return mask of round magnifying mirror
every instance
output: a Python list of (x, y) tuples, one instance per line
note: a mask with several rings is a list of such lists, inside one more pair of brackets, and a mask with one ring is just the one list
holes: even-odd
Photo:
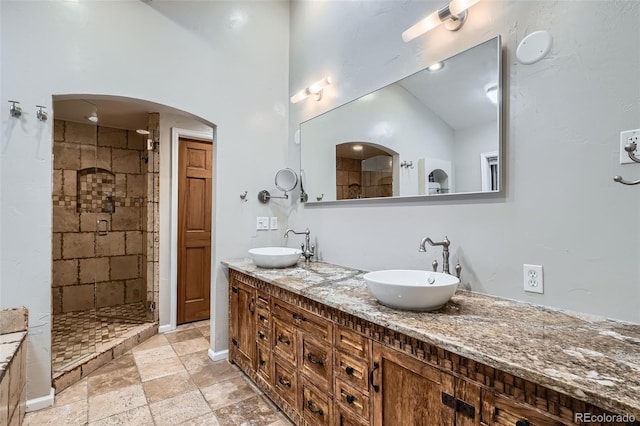
[(294, 189), (298, 182), (298, 177), (295, 171), (289, 168), (285, 168), (278, 171), (275, 177), (275, 184), (278, 189), (286, 193)]

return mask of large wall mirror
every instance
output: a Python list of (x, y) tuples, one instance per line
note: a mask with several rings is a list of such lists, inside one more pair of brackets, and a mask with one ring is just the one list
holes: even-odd
[(501, 42), (499, 36), (440, 62), (440, 69), (427, 68), (355, 100), (301, 123), (301, 167), (310, 202), (423, 196), (432, 197), (460, 194), (498, 192), (501, 188)]

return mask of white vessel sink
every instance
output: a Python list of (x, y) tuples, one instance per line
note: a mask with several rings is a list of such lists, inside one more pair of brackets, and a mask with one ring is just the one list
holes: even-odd
[(299, 249), (284, 247), (264, 247), (260, 248), (253, 248), (248, 251), (251, 258), (257, 266), (265, 268), (283, 268), (295, 265), (300, 257), (302, 251)]
[(415, 270), (382, 270), (365, 274), (364, 279), (369, 290), (380, 303), (386, 306), (397, 309), (419, 311), (432, 311), (440, 308), (452, 297), (456, 290), (460, 281), (454, 276), (447, 274), (429, 271)]

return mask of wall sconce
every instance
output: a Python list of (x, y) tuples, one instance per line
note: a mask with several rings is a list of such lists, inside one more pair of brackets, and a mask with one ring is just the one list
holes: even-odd
[(467, 14), (466, 10), (481, 0), (453, 0), (448, 4), (437, 10), (402, 33), (402, 37), (405, 43), (414, 39), (436, 27), (444, 22), (446, 28), (451, 31), (456, 31), (461, 28), (467, 18)]
[(328, 76), (312, 84), (308, 87), (300, 91), (294, 95), (290, 99), (291, 103), (296, 103), (301, 101), (305, 99), (310, 95), (314, 95), (315, 100), (319, 102), (322, 98), (323, 92), (323, 88), (327, 86), (332, 83), (332, 78)]

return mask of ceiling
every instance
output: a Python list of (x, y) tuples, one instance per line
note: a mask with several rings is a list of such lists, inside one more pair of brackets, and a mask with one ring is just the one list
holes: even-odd
[(164, 105), (138, 99), (115, 96), (91, 95), (58, 95), (53, 98), (54, 119), (91, 124), (88, 118), (92, 113), (96, 113), (99, 120), (97, 124), (101, 126), (131, 130), (142, 129), (147, 129), (148, 123), (148, 114), (153, 112), (168, 113), (202, 120), (186, 112)]
[[(361, 160), (379, 156), (389, 156), (393, 154), (378, 148), (374, 144), (361, 142), (349, 142), (336, 145), (336, 157), (351, 158)], [(354, 150), (354, 146), (359, 146), (363, 148), (360, 150)]]

